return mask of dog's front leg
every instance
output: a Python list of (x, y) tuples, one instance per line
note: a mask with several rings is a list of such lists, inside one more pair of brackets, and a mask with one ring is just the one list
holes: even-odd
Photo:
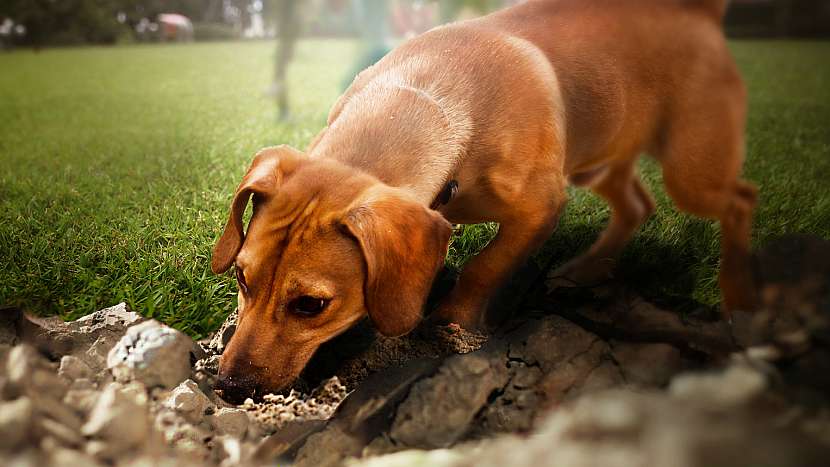
[(508, 280), (511, 274), (554, 232), (565, 197), (563, 192), (550, 201), (533, 212), (517, 213), (499, 222), (499, 232), (483, 251), (469, 261), (462, 272), (459, 280), (450, 294), (439, 306), (434, 315), (439, 321), (456, 323), (467, 329), (483, 328), (486, 324), (486, 311), (489, 301), (498, 289)]

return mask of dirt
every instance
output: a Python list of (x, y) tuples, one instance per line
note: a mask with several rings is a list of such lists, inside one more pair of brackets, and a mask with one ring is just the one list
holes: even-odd
[(455, 354), (466, 354), (479, 349), (487, 340), (487, 336), (481, 333), (465, 330), (457, 325), (437, 326), (426, 322), (407, 335), (395, 338), (391, 338), (376, 334), (367, 320), (322, 347), (315, 355), (307, 367), (295, 388), (302, 389), (318, 384), (320, 380), (336, 375), (349, 390), (353, 390), (369, 375), (382, 369), (404, 365), (410, 361), (422, 358), (436, 359)]

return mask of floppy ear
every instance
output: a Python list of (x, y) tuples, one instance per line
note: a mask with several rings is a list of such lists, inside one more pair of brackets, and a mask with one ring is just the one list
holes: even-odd
[(364, 288), (365, 303), (369, 315), (378, 331), (387, 336), (398, 336), (411, 331), (421, 320), (423, 307), (436, 272), (443, 264), (452, 230), (450, 225), (440, 214), (397, 193), (395, 189), (386, 187), (382, 190), (375, 190), (356, 207), (352, 208), (342, 222), (360, 245), (367, 267), (367, 276)]
[(251, 195), (264, 196), (275, 193), (286, 175), (294, 171), (299, 162), (305, 158), (304, 154), (286, 145), (261, 149), (255, 156), (251, 165), (238, 188), (232, 202), (230, 214), (223, 233), (214, 248), (211, 264), (211, 268), (214, 273), (219, 274), (227, 270), (233, 262), (242, 246), (244, 238), (243, 225), (243, 215)]

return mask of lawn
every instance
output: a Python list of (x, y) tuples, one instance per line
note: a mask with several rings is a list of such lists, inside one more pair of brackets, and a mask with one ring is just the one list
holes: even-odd
[[(256, 148), (285, 142), (302, 148), (322, 126), (358, 48), (351, 41), (302, 41), (289, 74), (293, 115), (288, 123), (276, 123), (272, 101), (263, 95), (272, 75), (273, 44), (260, 42), (57, 49), (35, 53), (24, 50), (0, 55), (0, 305), (17, 305), (36, 312), (74, 318), (124, 299), (139, 312), (162, 320), (197, 337), (215, 328), (235, 305), (235, 287), (229, 276), (212, 276), (208, 267), (211, 248), (223, 224), (232, 192)], [(761, 188), (761, 202), (756, 216), (754, 241), (757, 247), (779, 234), (804, 231), (830, 238), (830, 60), (830, 43), (740, 41), (732, 48), (746, 79), (751, 96), (746, 176)], [(621, 268), (625, 279), (646, 294), (663, 301), (694, 299), (705, 304), (716, 304), (717, 226), (676, 212), (665, 196), (654, 162), (644, 160), (642, 174), (658, 200), (658, 211), (625, 252)], [(558, 232), (537, 257), (560, 262), (589, 245), (609, 217), (604, 205), (585, 191), (574, 191)], [(453, 243), (449, 262), (456, 266), (489, 239), (493, 226), (471, 229)]]

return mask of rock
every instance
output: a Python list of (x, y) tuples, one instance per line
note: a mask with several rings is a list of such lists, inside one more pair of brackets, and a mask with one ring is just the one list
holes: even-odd
[(93, 368), (100, 369), (106, 368), (107, 364), (107, 360), (109, 353), (113, 348), (116, 345), (117, 339), (107, 335), (102, 335), (95, 339), (86, 351), (82, 353), (79, 353), (81, 359)]
[(93, 390), (97, 388), (97, 386), (92, 380), (85, 378), (80, 378), (72, 381), (69, 387), (70, 390)]
[(19, 309), (11, 307), (0, 307), (0, 346), (4, 346), (11, 347), (19, 343), (19, 324), (24, 318), (23, 312)]
[(191, 377), (206, 394), (214, 394), (213, 389), (216, 383), (218, 375), (218, 366), (221, 355), (213, 355), (200, 359), (195, 362)]
[(86, 454), (81, 451), (63, 448), (58, 448), (50, 451), (49, 465), (56, 467), (76, 467), (78, 466), (93, 467), (101, 465), (93, 457)]
[(176, 387), (164, 403), (166, 407), (173, 409), (182, 414), (190, 420), (196, 422), (200, 421), (209, 407), (212, 408), (213, 404), (193, 380), (188, 379)]
[(161, 412), (156, 416), (155, 427), (162, 433), (164, 441), (169, 445), (174, 447), (177, 452), (192, 458), (202, 459), (206, 459), (209, 453), (209, 448), (206, 444), (213, 438), (214, 434), (206, 429), (206, 424), (194, 425), (189, 423), (183, 418), (173, 411), (166, 410)]
[(131, 381), (131, 382), (121, 385), (118, 390), (124, 395), (132, 399), (137, 405), (143, 406), (148, 403), (148, 399), (147, 388), (139, 381)]
[(340, 465), (346, 459), (359, 454), (363, 446), (360, 440), (343, 431), (343, 427), (339, 425), (333, 425), (325, 430), (311, 434), (303, 446), (298, 450), (294, 467), (332, 467)]
[(353, 392), (341, 404), (327, 426), (305, 423), (293, 423), (268, 438), (257, 450), (254, 459), (263, 462), (277, 458), (290, 461), (296, 452), (296, 466), (317, 466), (338, 465), (346, 458), (360, 455), (361, 451), (376, 437), (389, 428), (395, 411), (399, 403), (406, 397), (414, 383), (425, 376), (433, 374), (440, 361), (428, 359), (415, 359), (402, 366), (390, 368), (370, 376)]
[(736, 465), (780, 466), (785, 467), (821, 465), (826, 459), (826, 448), (798, 433), (776, 427), (769, 423), (761, 423), (758, 413), (752, 410), (729, 412), (711, 409), (703, 399), (693, 401), (681, 400), (656, 392), (633, 393), (628, 391), (614, 390), (584, 396), (555, 410), (534, 435), (525, 439), (508, 436), (484, 442), (476, 448), (462, 447), (460, 451), (464, 456), (454, 466), (493, 466), (508, 465), (520, 467), (569, 466), (573, 467), (594, 466), (636, 467), (646, 465), (679, 465), (691, 467), (724, 467)]
[(122, 451), (122, 447), (114, 444), (99, 440), (91, 440), (84, 447), (84, 453), (89, 456), (97, 459), (109, 464), (110, 463), (114, 463), (116, 458)]
[(672, 377), (684, 370), (691, 367), (692, 363), (684, 358), (681, 352), (676, 347), (663, 343), (636, 343), (611, 341), (614, 361), (618, 364), (627, 383), (645, 387), (662, 387), (669, 383)]
[[(259, 464), (264, 464), (278, 460), (289, 462), (293, 460), (299, 449), (305, 446), (310, 436), (326, 428), (326, 422), (322, 420), (305, 420), (289, 423), (281, 429), (268, 437), (257, 447), (252, 456), (252, 462)], [(354, 453), (359, 452), (360, 448), (359, 443), (352, 443)], [(343, 456), (349, 456), (349, 450), (339, 453)], [(313, 452), (313, 443), (308, 448), (307, 452)]]
[(70, 408), (81, 414), (86, 414), (90, 412), (94, 406), (99, 396), (99, 392), (93, 389), (70, 389), (66, 394), (63, 400), (63, 403)]
[(220, 466), (227, 467), (243, 464), (261, 465), (264, 463), (258, 463), (255, 461), (248, 461), (252, 456), (255, 449), (253, 443), (247, 442), (242, 442), (236, 438), (228, 436), (220, 436), (215, 439), (217, 447), (221, 450), (221, 454), (217, 460)]
[(123, 334), (127, 326), (136, 323), (142, 319), (138, 314), (131, 312), (125, 304), (121, 303), (113, 307), (102, 309), (73, 322), (64, 322), (56, 317), (45, 318), (22, 315), (17, 319), (16, 328), (20, 341), (29, 343), (51, 358), (57, 359), (65, 355), (72, 355), (81, 359), (95, 370), (103, 369), (107, 353)]
[(33, 372), (41, 368), (41, 357), (33, 347), (26, 345), (20, 345), (12, 348), (7, 357), (5, 367), (6, 376), (8, 383), (17, 386), (23, 386), (28, 382)]
[(212, 427), (221, 434), (225, 434), (240, 439), (244, 436), (248, 429), (249, 419), (246, 411), (234, 408), (220, 408), (217, 412), (210, 416), (210, 420)]
[(591, 300), (579, 307), (562, 307), (552, 302), (539, 303), (540, 308), (564, 316), (586, 330), (604, 338), (643, 342), (660, 342), (673, 345), (678, 348), (720, 357), (739, 349), (735, 343), (728, 323), (723, 320), (705, 320), (681, 315), (674, 311), (662, 309), (635, 295), (628, 294), (611, 300)]
[(535, 389), (545, 396), (542, 400), (546, 406), (560, 403), (568, 398), (586, 391), (602, 389), (623, 382), (623, 377), (613, 363), (611, 348), (602, 338), (559, 316), (550, 316), (537, 321), (531, 321), (508, 337), (511, 343), (509, 355), (510, 360), (518, 360), (530, 365), (537, 365), (543, 374)]
[(35, 394), (31, 396), (35, 411), (39, 417), (49, 418), (74, 431), (79, 431), (83, 423), (82, 419), (75, 411), (63, 404), (61, 400), (56, 400), (51, 398), (39, 396)]
[(106, 328), (118, 327), (125, 328), (144, 319), (138, 314), (130, 310), (126, 303), (122, 302), (118, 304), (95, 312), (80, 318), (73, 322), (80, 332), (89, 333), (95, 333)]
[(63, 377), (71, 381), (83, 378), (90, 378), (93, 374), (92, 369), (82, 360), (74, 356), (66, 355), (61, 358), (58, 374)]
[(24, 344), (13, 347), (8, 355), (6, 363), (6, 373), (7, 379), (3, 396), (8, 399), (17, 397), (23, 394), (36, 394), (42, 397), (61, 398), (66, 391), (68, 386), (62, 379), (58, 377), (43, 356), (32, 346)]
[[(146, 439), (150, 428), (146, 408), (138, 404), (131, 398), (120, 391), (118, 383), (110, 383), (102, 392), (91, 412), (88, 420), (81, 429), (82, 434), (107, 442), (106, 451), (119, 452), (140, 444)], [(102, 451), (98, 450), (93, 454), (98, 458)]]
[(524, 432), (533, 428), (540, 408), (559, 404), (568, 399), (588, 391), (594, 391), (624, 383), (624, 377), (614, 362), (610, 346), (598, 336), (559, 316), (546, 316), (540, 319), (525, 320), (518, 328), (504, 336), (508, 350), (504, 355), (511, 380), (483, 409), (473, 427), (473, 435), (486, 436), (494, 432)]
[(31, 400), (25, 397), (22, 397), (13, 401), (5, 402), (0, 402), (0, 449), (16, 449), (20, 448), (22, 443), (28, 438), (31, 426), (34, 411)]
[(463, 462), (464, 458), (467, 454), (463, 449), (445, 449), (423, 450), (411, 449), (377, 457), (366, 459), (361, 461), (351, 460), (345, 463), (345, 467), (413, 467), (418, 466), (441, 467), (448, 467), (457, 465)]
[(705, 399), (711, 404), (719, 406), (729, 406), (750, 403), (768, 387), (767, 377), (759, 371), (746, 365), (733, 365), (721, 372), (691, 373), (678, 376), (670, 383), (669, 392), (676, 397), (688, 399)]
[(117, 381), (139, 380), (148, 387), (159, 386), (170, 388), (174, 387), (190, 376), (190, 350), (195, 345), (189, 337), (178, 331), (153, 320), (130, 327), (126, 333), (110, 351), (107, 358), (107, 367), (111, 370)]
[(82, 446), (85, 440), (79, 433), (77, 429), (73, 429), (49, 418), (41, 417), (38, 423), (38, 429), (43, 432), (43, 436), (49, 436), (55, 439), (63, 446), (72, 447), (76, 448)]
[[(0, 375), (6, 375), (6, 366), (8, 355), (13, 347), (5, 344), (0, 344)], [(2, 377), (5, 382), (5, 376), (2, 376)]]
[(237, 326), (238, 314), (238, 310), (234, 310), (226, 319), (220, 328), (210, 340), (207, 346), (208, 350), (215, 354), (221, 354), (235, 332)]
[(502, 389), (508, 381), (508, 374), (504, 360), (498, 349), (449, 357), (435, 375), (415, 383), (408, 396), (399, 406), (389, 434), (393, 440), (403, 446), (428, 448), (447, 447), (459, 440), (470, 429), (469, 424), (480, 410), (486, 405), (489, 397)]

